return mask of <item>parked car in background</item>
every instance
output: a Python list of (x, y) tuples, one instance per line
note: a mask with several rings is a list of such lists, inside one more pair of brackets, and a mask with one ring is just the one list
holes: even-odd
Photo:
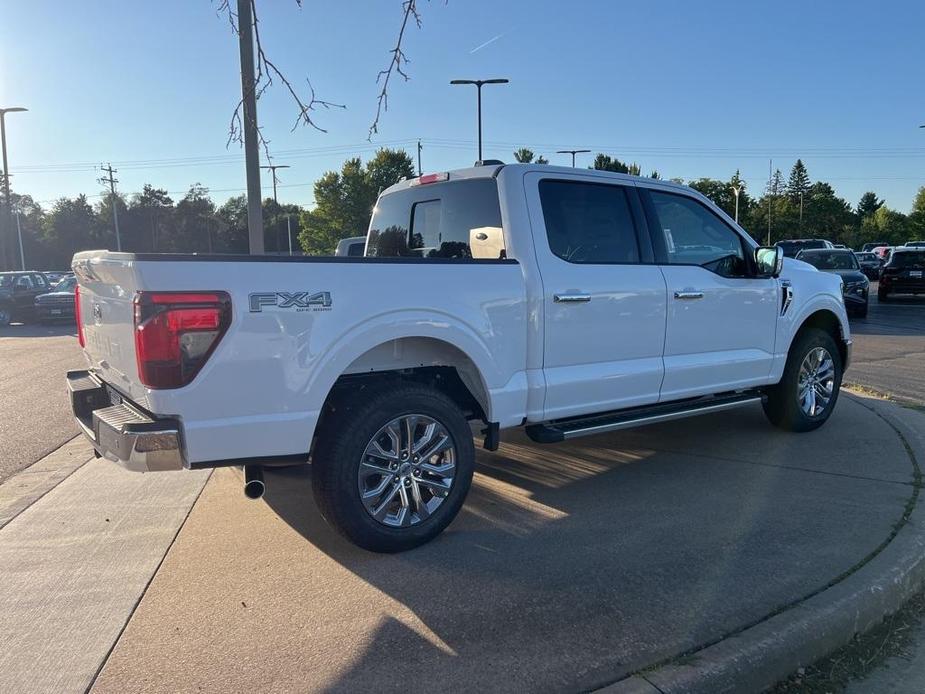
[(66, 319), (72, 320), (74, 316), (74, 296), (77, 283), (76, 277), (72, 274), (63, 278), (53, 287), (51, 292), (40, 294), (35, 298), (34, 312), (36, 319), (42, 322), (48, 322)]
[(876, 280), (879, 276), (881, 266), (881, 262), (875, 253), (868, 252), (854, 253), (857, 260), (861, 271), (869, 280)]
[(890, 256), (894, 249), (894, 247), (890, 246), (879, 246), (874, 248), (872, 252), (880, 259), (881, 263), (881, 267), (889, 260)]
[(4, 326), (14, 321), (26, 321), (34, 318), (34, 302), (37, 295), (50, 291), (51, 285), (42, 272), (31, 271), (22, 271), (18, 272), (6, 272), (0, 273), (0, 326)]
[(778, 241), (775, 245), (781, 247), (786, 257), (795, 258), (800, 251), (812, 249), (830, 249), (834, 247), (832, 243), (826, 240), (820, 239), (793, 239)]
[(898, 247), (892, 254), (888, 262), (884, 264), (881, 270), (878, 291), (878, 300), (886, 302), (891, 294), (920, 294), (925, 293), (925, 249)]
[(359, 236), (346, 238), (338, 242), (334, 255), (340, 257), (361, 257), (365, 254), (366, 236)]
[(904, 247), (915, 248), (925, 248), (925, 241), (907, 241), (904, 245)]
[(67, 271), (43, 271), (42, 273), (51, 284), (53, 285), (59, 281), (66, 276), (74, 274), (69, 270)]
[(869, 280), (862, 271), (854, 253), (846, 249), (823, 249), (821, 250), (805, 250), (800, 252), (796, 259), (809, 263), (821, 271), (837, 274), (842, 278), (843, 299), (848, 313), (861, 317), (866, 317), (868, 313)]
[(852, 343), (839, 278), (783, 256), (780, 247), (761, 247), (716, 205), (691, 188), (660, 180), (548, 165), (512, 164), (430, 174), (395, 184), (381, 194), (373, 210), (365, 258), (193, 256), (85, 251), (72, 260), (78, 279), (78, 338), (89, 368), (67, 374), (74, 414), (100, 456), (140, 471), (244, 465), (247, 495), (260, 497), (266, 463), (312, 461), (312, 485), (323, 517), (360, 546), (379, 551), (407, 550), (437, 536), (458, 513), (471, 483), (475, 454), (470, 424), (481, 423), (484, 448), (496, 450), (503, 429), (523, 426), (532, 440), (547, 443), (762, 402), (769, 421), (791, 432), (819, 428), (833, 411)]
[(889, 245), (885, 242), (880, 241), (876, 242), (872, 242), (863, 244), (860, 252), (868, 252), (873, 251), (876, 247), (885, 247)]

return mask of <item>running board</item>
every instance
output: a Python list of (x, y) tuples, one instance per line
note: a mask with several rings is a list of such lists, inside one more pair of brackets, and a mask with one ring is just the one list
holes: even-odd
[(526, 426), (526, 433), (534, 441), (541, 443), (555, 443), (578, 437), (626, 429), (704, 414), (719, 412), (750, 404), (762, 402), (764, 396), (755, 390), (745, 393), (740, 393), (661, 404), (589, 416), (554, 421)]

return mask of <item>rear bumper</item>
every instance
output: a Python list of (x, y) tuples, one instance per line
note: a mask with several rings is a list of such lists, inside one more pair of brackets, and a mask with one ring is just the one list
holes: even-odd
[(187, 467), (180, 443), (180, 425), (178, 420), (167, 418), (153, 418), (126, 400), (87, 370), (69, 371), (66, 377), (72, 408), (76, 421), (99, 455), (134, 471), (156, 471), (179, 470)]
[(34, 314), (36, 318), (44, 320), (73, 319), (75, 315), (73, 306), (49, 306), (38, 304), (34, 305)]

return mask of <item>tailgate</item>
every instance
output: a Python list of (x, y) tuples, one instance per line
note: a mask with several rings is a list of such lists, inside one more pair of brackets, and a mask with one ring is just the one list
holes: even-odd
[(73, 268), (78, 279), (80, 298), (80, 319), (85, 340), (84, 351), (94, 372), (101, 378), (140, 404), (145, 404), (145, 390), (138, 377), (134, 343), (134, 318), (133, 301), (137, 287), (135, 263), (131, 255), (101, 251), (87, 251), (74, 255)]

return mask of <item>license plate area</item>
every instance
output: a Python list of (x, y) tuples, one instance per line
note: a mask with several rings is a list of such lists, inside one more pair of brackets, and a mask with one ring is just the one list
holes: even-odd
[(922, 278), (923, 274), (924, 273), (920, 270), (916, 270), (912, 271), (909, 271), (909, 277), (912, 278)]
[(123, 398), (120, 393), (113, 388), (107, 384), (106, 389), (109, 399), (109, 405), (119, 405), (123, 404)]

